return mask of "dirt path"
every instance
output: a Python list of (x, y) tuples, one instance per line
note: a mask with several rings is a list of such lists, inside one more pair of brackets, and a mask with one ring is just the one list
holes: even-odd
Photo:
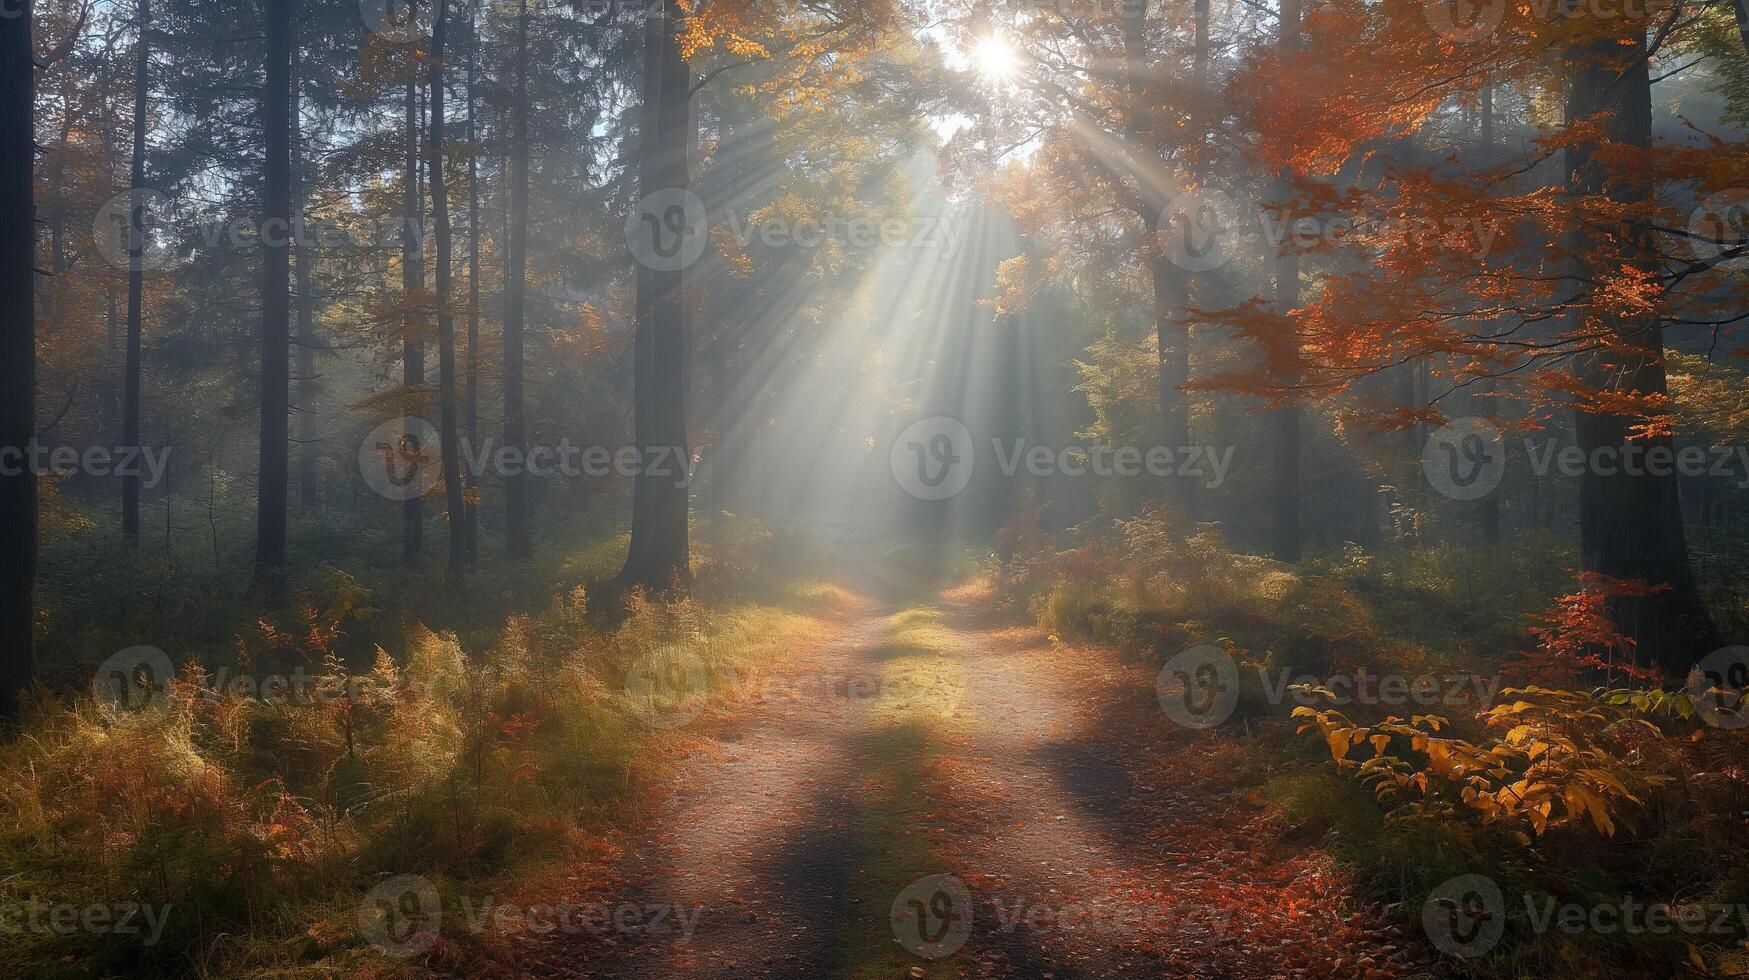
[(1170, 731), (1144, 675), (1103, 651), (1059, 648), (1037, 630), (1008, 625), (987, 613), (983, 597), (962, 590), (909, 609), (863, 601), (839, 640), (799, 654), (747, 697), (740, 735), (684, 765), (643, 836), (628, 848), (619, 875), (629, 905), (686, 927), (618, 930), (578, 945), (567, 960), (576, 975), (626, 977), (1322, 977), (1413, 976), (1425, 969), (1419, 949), (1367, 912), (1348, 909), (1347, 884), (1317, 854), (1279, 848), (1258, 802), (1193, 785), (1191, 773), (1221, 750), (1217, 737)]

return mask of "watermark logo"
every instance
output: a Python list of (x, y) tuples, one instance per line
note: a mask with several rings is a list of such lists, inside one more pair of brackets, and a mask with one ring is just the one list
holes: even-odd
[(669, 188), (644, 196), (626, 219), (625, 234), (629, 251), (638, 262), (655, 271), (666, 272), (680, 271), (696, 263), (704, 254), (708, 243), (709, 219), (705, 205), (699, 196), (687, 188)]
[(1503, 436), (1499, 428), (1485, 418), (1471, 417), (1454, 421), (1431, 435), (1424, 446), (1423, 469), (1429, 484), (1448, 498), (1463, 501), (1479, 500), (1494, 492), (1501, 484), (1506, 470), (1507, 454)]
[(1738, 645), (1723, 648), (1708, 655), (1697, 664), (1689, 676), (1688, 693), (1696, 712), (1708, 725), (1727, 730), (1738, 730), (1749, 726), (1749, 712), (1744, 711), (1745, 690), (1749, 688), (1749, 646)]
[(1489, 36), (1503, 23), (1506, 10), (1506, 0), (1423, 0), (1423, 13), (1427, 22), (1439, 36), (1450, 42), (1461, 44), (1471, 43)]
[(106, 659), (98, 668), (93, 678), (93, 695), (97, 702), (120, 712), (131, 713), (164, 711), (168, 706), (177, 671), (168, 654), (156, 647), (141, 645), (121, 650)]
[(1168, 259), (1178, 268), (1191, 273), (1209, 272), (1223, 267), (1233, 259), (1238, 227), (1238, 209), (1227, 193), (1217, 190), (1205, 190), (1180, 195), (1160, 213), (1156, 230)]
[(435, 487), (441, 478), (441, 467), (437, 465), (440, 442), (439, 433), (428, 421), (417, 417), (402, 417), (384, 422), (369, 433), (361, 444), (358, 457), (361, 475), (372, 490), (391, 501), (406, 501), (421, 497)]
[[(1726, 252), (1749, 247), (1749, 189), (1731, 188), (1708, 196), (1691, 214), (1687, 228), (1691, 253), (1701, 262), (1719, 260)], [(1719, 262), (1719, 267), (1732, 271), (1749, 268), (1749, 255), (1740, 252)]]
[(169, 197), (154, 189), (142, 188), (118, 193), (105, 202), (94, 215), (92, 229), (94, 246), (100, 257), (114, 268), (127, 271), (149, 272), (161, 269), (171, 263), (175, 256), (168, 230), (176, 205)]
[(795, 220), (779, 215), (760, 217), (730, 211), (726, 217), (728, 230), (738, 245), (745, 250), (756, 238), (765, 248), (778, 249), (793, 246), (815, 251), (830, 244), (843, 249), (868, 250), (877, 248), (898, 249), (939, 250), (944, 261), (957, 257), (968, 234), (969, 214), (886, 218), (881, 220), (866, 216), (848, 218), (832, 215), (817, 219)]
[(671, 645), (658, 648), (638, 658), (627, 672), (624, 688), (625, 696), (633, 711), (643, 722), (653, 728), (670, 729), (687, 725), (703, 710), (710, 689), (711, 673), (703, 658), (694, 650), (684, 646)]
[(950, 499), (964, 491), (971, 481), (975, 467), (975, 455), (972, 435), (964, 423), (950, 416), (935, 416), (917, 421), (902, 431), (892, 445), (889, 455), (890, 469), (899, 486), (917, 500), (940, 501)]
[(66, 936), (81, 934), (101, 936), (137, 936), (142, 947), (152, 947), (160, 942), (174, 906), (127, 901), (110, 904), (53, 902), (34, 895), (19, 901), (8, 895), (0, 897), (0, 935), (19, 935), (24, 934)]
[(365, 897), (358, 908), (357, 923), (361, 936), (385, 955), (402, 959), (422, 954), (434, 944), (440, 932), (443, 911), (441, 898), (435, 885), (425, 877), (413, 875), (399, 875), (378, 883)]
[(1449, 955), (1466, 958), (1482, 955), (1495, 947), (1502, 937), (1505, 926), (1505, 900), (1498, 885), (1484, 875), (1467, 874), (1447, 880), (1428, 894), (1423, 907), (1422, 922), (1425, 933), (1436, 948)]
[(1231, 717), (1236, 708), (1240, 689), (1237, 664), (1222, 648), (1211, 645), (1199, 645), (1184, 650), (1167, 661), (1157, 676), (1156, 691), (1162, 710), (1175, 722), (1187, 728), (1202, 730), (1217, 727)]
[(959, 878), (951, 874), (938, 874), (919, 879), (900, 892), (891, 905), (890, 916), (893, 933), (901, 945), (911, 953), (926, 960), (936, 960), (951, 956), (963, 946), (970, 936), (974, 917), (974, 905), (969, 889)]

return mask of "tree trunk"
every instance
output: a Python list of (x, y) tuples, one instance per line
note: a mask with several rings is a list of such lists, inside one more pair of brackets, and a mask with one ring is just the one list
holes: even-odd
[(264, 206), (261, 240), (263, 270), (260, 423), (260, 455), (256, 563), (260, 569), (282, 569), (287, 559), (287, 505), (289, 474), (289, 390), (290, 304), (289, 241), (291, 236), (290, 103), (291, 0), (266, 0), (266, 52)]
[(293, 46), (293, 93), (290, 113), (296, 208), (293, 261), (297, 303), (297, 402), (298, 484), (300, 506), (306, 511), (314, 509), (318, 501), (318, 459), (315, 398), (317, 384), (315, 370), (315, 351), (318, 344), (314, 321), (314, 301), (310, 249), (315, 238), (307, 233), (307, 205), (309, 190), (307, 159), (302, 149), (300, 51)]
[[(1719, 636), (1701, 600), (1691, 571), (1675, 474), (1654, 475), (1648, 467), (1618, 467), (1608, 476), (1588, 466), (1580, 479), (1580, 529), (1583, 566), (1587, 571), (1664, 587), (1657, 595), (1613, 600), (1610, 613), (1619, 631), (1636, 642), (1641, 663), (1655, 663), (1674, 676), (1684, 676), (1697, 660), (1720, 646)], [(1569, 91), (1567, 118), (1572, 123), (1605, 112), (1604, 131), (1609, 142), (1644, 149), (1651, 141), (1651, 100), (1644, 31), (1629, 31), (1619, 38), (1590, 43), (1568, 51)], [(1643, 316), (1618, 316), (1609, 324), (1616, 336), (1612, 348), (1591, 356), (1576, 369), (1588, 387), (1616, 393), (1661, 394), (1668, 393), (1661, 322), (1657, 310)], [(1601, 196), (1626, 205), (1652, 199), (1653, 175), (1643, 170), (1625, 170), (1598, 157), (1596, 144), (1577, 144), (1567, 149), (1568, 189), (1575, 198)], [(1575, 221), (1571, 234), (1575, 255), (1624, 265), (1657, 275), (1657, 260), (1651, 228), (1642, 219), (1618, 228), (1619, 241), (1608, 240), (1609, 230)], [(1574, 420), (1578, 445), (1590, 460), (1594, 451), (1619, 452), (1629, 445), (1674, 452), (1671, 437), (1629, 439), (1635, 419), (1611, 413), (1578, 411)]]
[[(1162, 415), (1162, 435), (1166, 447), (1177, 453), (1190, 445), (1189, 396), (1184, 387), (1190, 379), (1191, 326), (1187, 318), (1190, 301), (1189, 275), (1169, 260), (1157, 235), (1151, 238), (1149, 266), (1153, 289), (1159, 366), (1159, 396)], [(1122, 32), (1128, 100), (1124, 136), (1132, 162), (1130, 167), (1150, 213), (1145, 215), (1150, 231), (1157, 229), (1169, 202), (1155, 200), (1157, 192), (1148, 179), (1159, 166), (1157, 151), (1143, 122), (1154, 101), (1147, 87), (1150, 74), (1147, 52), (1148, 3), (1123, 4)], [(1187, 519), (1196, 516), (1197, 478), (1179, 473), (1167, 479), (1167, 498)]]
[[(687, 376), (687, 334), (682, 272), (639, 268), (634, 405), (638, 443), (642, 459), (634, 495), (634, 515), (629, 556), (619, 578), (622, 584), (659, 591), (687, 583), (690, 576), (688, 525), (690, 495), (685, 473), (691, 458), (686, 429)], [(674, 0), (663, 0), (663, 16), (647, 19), (644, 53), (644, 106), (641, 125), (640, 193), (646, 197), (659, 191), (689, 187), (688, 159), (691, 129), (690, 72), (680, 54), (678, 40), (682, 10)]]
[[(1273, 461), (1271, 486), (1272, 548), (1274, 558), (1281, 562), (1298, 563), (1302, 556), (1301, 444), (1303, 409), (1297, 401), (1271, 411)], [(1291, 243), (1285, 243), (1277, 258), (1275, 296), (1277, 314), (1286, 317), (1298, 306), (1300, 263)], [(1280, 22), (1280, 44), (1285, 55), (1300, 50), (1300, 0), (1282, 0)], [(1290, 193), (1291, 184), (1285, 176), (1277, 185), (1284, 199)], [(1298, 377), (1290, 375), (1279, 380), (1285, 388), (1298, 384)], [(1283, 227), (1291, 227), (1291, 215), (1284, 215)]]
[[(469, 164), (469, 200), (468, 204), (469, 246), (468, 267), (469, 289), (465, 410), (467, 441), (469, 448), (478, 447), (479, 391), (478, 356), (480, 315), (480, 294), (479, 283), (481, 224), (479, 201), (478, 143), (475, 119), (476, 105), (476, 77), (478, 53), (477, 1), (470, 11), (470, 30), (467, 79)], [(465, 496), (462, 512), (465, 560), (470, 566), (478, 563), (478, 494), (477, 477), (471, 467), (464, 476)]]
[[(34, 438), (35, 375), (34, 270), (35, 217), (33, 204), (34, 138), (34, 80), (31, 20), (27, 6), (15, 16), (0, 17), (0, 452), (8, 456), (27, 453)], [(0, 466), (0, 550), (7, 558), (0, 562), (0, 720), (16, 719), (21, 694), (34, 678), (34, 586), (37, 544), (37, 488), (35, 472), (29, 465)]]
[[(421, 117), (416, 54), (418, 49), (418, 20), (416, 0), (409, 0), (406, 16), (407, 43), (409, 47), (408, 75), (404, 96), (404, 116), (405, 162), (402, 227), (403, 345), (403, 386), (409, 401), (423, 390), (425, 379), (423, 336), (424, 320), (418, 305), (424, 285), (423, 252), (423, 224), (420, 203), (420, 139)], [(416, 495), (403, 502), (403, 559), (413, 559), (423, 551), (424, 510), (422, 497)], [(418, 430), (409, 424), (407, 435), (410, 450), (422, 452), (429, 447), (413, 446)]]
[[(140, 0), (138, 7), (138, 32), (134, 86), (134, 115), (132, 125), (132, 153), (130, 195), (127, 339), (124, 370), (123, 447), (135, 452), (141, 444), (141, 422), (140, 418), (145, 229), (144, 200), (150, 13), (149, 0)], [(139, 473), (130, 467), (121, 476), (122, 510), (122, 534), (129, 545), (137, 547), (141, 531)]]
[[(1494, 88), (1491, 84), (1482, 89), (1479, 119), (1481, 150), (1481, 166), (1486, 169), (1492, 162), (1494, 132)], [(1498, 490), (1483, 498), (1479, 503), (1481, 529), (1484, 542), (1490, 545), (1497, 545), (1500, 539), (1502, 506), (1501, 494)], [(1498, 421), (1497, 379), (1490, 377), (1483, 383), (1483, 396), (1486, 403), (1484, 414), (1492, 421)]]
[(448, 515), (448, 573), (454, 581), (462, 577), (466, 556), (458, 415), (458, 392), (454, 324), (450, 308), (452, 243), (445, 169), (444, 68), (446, 32), (447, 0), (436, 0), (430, 60), (429, 95), (430, 114), (429, 159), (431, 197), (436, 248), (435, 286), (439, 358), (439, 393), (441, 457)]
[[(519, 453), (526, 453), (526, 427), (524, 381), (524, 346), (529, 155), (528, 144), (527, 26), (528, 18), (527, 0), (520, 0), (517, 17), (516, 79), (512, 113), (509, 240), (507, 244), (506, 313), (503, 327), (505, 447)], [(506, 505), (507, 551), (512, 558), (524, 559), (533, 554), (526, 468), (517, 466), (503, 476)]]

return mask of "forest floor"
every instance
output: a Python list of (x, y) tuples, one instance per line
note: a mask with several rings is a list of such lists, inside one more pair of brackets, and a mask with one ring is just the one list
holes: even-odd
[(976, 581), (912, 603), (863, 588), (844, 604), (836, 639), (804, 650), (737, 691), (736, 721), (675, 765), (643, 818), (580, 892), (557, 900), (596, 910), (590, 928), (562, 930), (523, 946), (517, 970), (555, 977), (1388, 977), (1437, 975), (1433, 963), (1413, 933), (1353, 898), (1354, 886), (1313, 843), (1289, 841), (1255, 789), (1234, 785), (1227, 770), (1245, 735), (1175, 729), (1156, 704), (1152, 673), (1110, 649), (1066, 644), (998, 612)]

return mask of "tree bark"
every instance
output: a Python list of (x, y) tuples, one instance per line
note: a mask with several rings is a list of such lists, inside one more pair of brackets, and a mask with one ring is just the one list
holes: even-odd
[[(478, 142), (475, 118), (476, 106), (476, 76), (479, 45), (477, 2), (470, 9), (470, 27), (467, 87), (468, 112), (467, 135), (469, 146), (469, 192), (468, 213), (469, 235), (468, 276), (469, 281), (467, 354), (465, 408), (467, 441), (470, 448), (478, 446), (479, 390), (478, 357), (480, 314), (480, 292), (479, 285), (481, 222), (479, 204)], [(478, 563), (478, 494), (477, 478), (471, 467), (464, 476), (466, 495), (462, 511), (465, 560), (469, 566)]]
[[(524, 346), (529, 155), (528, 146), (528, 13), (527, 0), (519, 0), (517, 19), (516, 79), (512, 113), (509, 240), (507, 244), (506, 314), (503, 328), (505, 447), (517, 453), (526, 453), (526, 428), (524, 378)], [(532, 555), (528, 489), (525, 468), (517, 467), (504, 475), (507, 551), (512, 558), (525, 559)]]
[(296, 216), (293, 259), (297, 306), (297, 368), (296, 373), (299, 506), (308, 512), (318, 504), (318, 439), (315, 400), (317, 385), (314, 353), (319, 343), (314, 322), (314, 298), (310, 250), (315, 236), (308, 234), (307, 207), (309, 192), (308, 159), (302, 148), (301, 113), (301, 55), (295, 44), (292, 53), (292, 101), (290, 113)]
[[(636, 481), (632, 534), (628, 558), (619, 578), (622, 584), (660, 591), (690, 581), (688, 525), (690, 496), (686, 473), (690, 458), (686, 419), (687, 383), (687, 325), (683, 300), (684, 272), (639, 268), (637, 284), (639, 320), (634, 344), (636, 362), (634, 401), (636, 437), (642, 461)], [(640, 193), (646, 197), (659, 191), (689, 187), (688, 157), (691, 140), (690, 72), (680, 53), (678, 41), (682, 11), (675, 0), (663, 0), (661, 15), (647, 19), (644, 50), (644, 107), (641, 120)]]
[[(0, 18), (0, 449), (6, 456), (27, 453), (34, 438), (35, 377), (34, 216), (33, 195), (34, 149), (34, 74), (29, 7), (14, 16)], [(26, 464), (0, 468), (0, 550), (7, 558), (0, 562), (0, 721), (17, 718), (21, 694), (34, 678), (34, 589), (37, 543), (37, 484), (34, 470)]]
[(448, 572), (453, 581), (462, 578), (466, 557), (458, 414), (458, 384), (453, 316), (450, 309), (452, 242), (445, 169), (444, 67), (446, 32), (447, 0), (436, 0), (430, 60), (429, 95), (430, 114), (429, 163), (431, 196), (436, 250), (435, 284), (439, 359), (439, 402), (441, 457), (448, 513)]
[[(1271, 483), (1272, 539), (1273, 557), (1280, 562), (1297, 563), (1302, 559), (1302, 496), (1301, 480), (1302, 406), (1296, 401), (1271, 410), (1273, 461)], [(1276, 313), (1285, 318), (1298, 306), (1300, 258), (1293, 248), (1290, 235), (1277, 258), (1275, 290)], [(1282, 0), (1280, 19), (1280, 44), (1284, 54), (1290, 55), (1300, 48), (1300, 0)], [(1292, 191), (1289, 179), (1285, 176), (1276, 184), (1284, 199)], [(1298, 384), (1298, 377), (1290, 375), (1279, 379), (1285, 389)], [(1281, 227), (1291, 227), (1291, 215), (1285, 215)]]
[(256, 563), (259, 569), (274, 570), (285, 566), (287, 555), (287, 506), (289, 475), (289, 402), (291, 182), (290, 166), (291, 46), (291, 0), (266, 0), (266, 51), (264, 207), (261, 239), (263, 265), (260, 424), (260, 453)]
[[(406, 16), (407, 43), (409, 47), (408, 75), (404, 96), (405, 171), (404, 175), (402, 231), (403, 341), (403, 386), (409, 400), (421, 392), (425, 383), (424, 348), (424, 319), (419, 308), (424, 282), (423, 255), (423, 223), (420, 202), (420, 141), (421, 117), (417, 66), (418, 36), (417, 1), (409, 0)], [(403, 502), (402, 557), (411, 560), (423, 551), (424, 509), (422, 496), (414, 496)], [(423, 453), (428, 447), (415, 446), (418, 431), (410, 424), (406, 434), (410, 450)]]
[[(123, 446), (136, 453), (141, 443), (141, 390), (145, 228), (144, 201), (150, 14), (149, 0), (139, 0), (134, 89), (134, 115), (132, 123), (132, 152), (130, 193), (127, 337), (124, 369)], [(138, 546), (141, 530), (139, 473), (130, 467), (121, 477), (122, 510), (121, 527), (124, 539), (130, 546)]]
[[(1654, 467), (1616, 468), (1608, 474), (1588, 465), (1580, 479), (1580, 530), (1583, 567), (1591, 572), (1663, 587), (1655, 596), (1613, 599), (1610, 612), (1619, 632), (1635, 641), (1641, 662), (1657, 664), (1673, 676), (1684, 676), (1697, 660), (1721, 645), (1717, 631), (1700, 598), (1690, 565), (1675, 474), (1653, 474)], [(1567, 119), (1572, 123), (1604, 113), (1604, 133), (1609, 142), (1644, 149), (1651, 139), (1651, 97), (1644, 31), (1639, 30), (1569, 48)], [(1663, 394), (1668, 392), (1661, 322), (1657, 310), (1643, 316), (1617, 316), (1609, 324), (1614, 334), (1612, 348), (1591, 355), (1576, 368), (1587, 387), (1616, 393)], [(1607, 195), (1612, 201), (1629, 204), (1650, 201), (1654, 190), (1650, 170), (1621, 168), (1599, 158), (1596, 144), (1578, 144), (1567, 148), (1568, 189), (1575, 199)], [(1600, 261), (1658, 274), (1656, 246), (1647, 218), (1639, 217), (1612, 231), (1576, 221), (1570, 234), (1576, 262)], [(1595, 451), (1618, 452), (1629, 446), (1674, 452), (1670, 437), (1631, 439), (1635, 419), (1612, 413), (1580, 411), (1575, 416), (1576, 439), (1589, 460)], [(1576, 268), (1580, 283), (1591, 281), (1596, 272)]]

